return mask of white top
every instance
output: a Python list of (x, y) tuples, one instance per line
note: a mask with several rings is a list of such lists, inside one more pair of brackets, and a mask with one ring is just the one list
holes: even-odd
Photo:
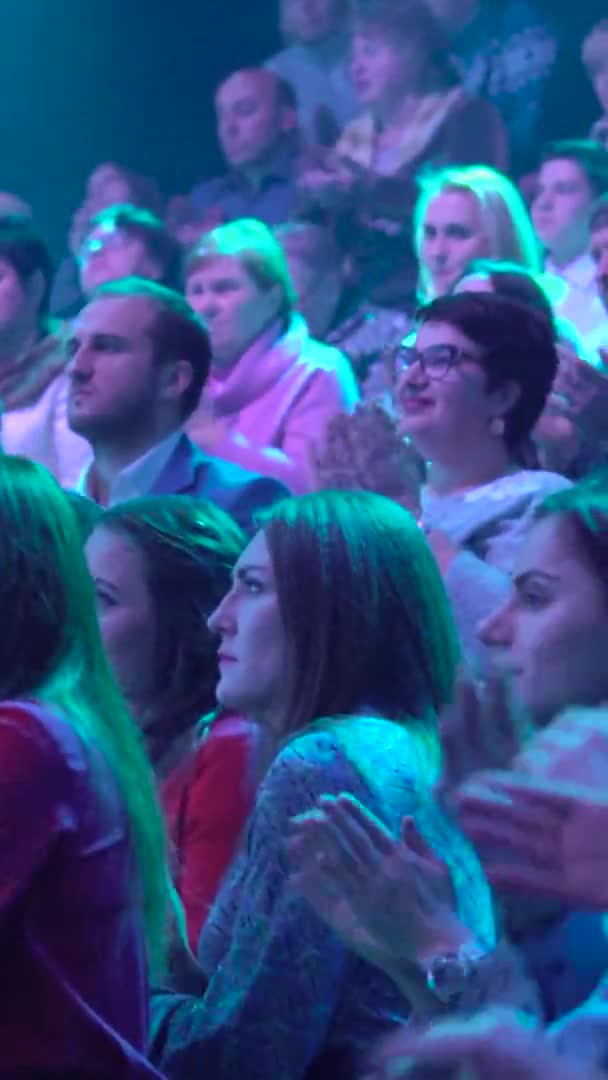
[(53, 380), (35, 403), (26, 407), (7, 411), (2, 417), (2, 445), (5, 453), (25, 456), (39, 463), (48, 469), (63, 487), (70, 488), (74, 486), (90, 453), (89, 444), (70, 429), (67, 420), (67, 399), (68, 381), (64, 372)]
[(557, 316), (568, 321), (575, 327), (586, 348), (591, 348), (591, 343), (602, 329), (608, 330), (608, 315), (599, 295), (596, 283), (596, 267), (590, 255), (584, 254), (565, 266), (558, 267), (548, 256), (545, 267), (546, 272), (562, 280), (566, 286), (563, 296), (555, 305), (555, 311)]
[[(178, 429), (129, 465), (120, 471), (110, 489), (107, 503), (108, 507), (150, 494), (154, 486), (170, 459), (182, 435), (182, 430)], [(91, 458), (81, 475), (76, 487), (77, 492), (97, 501), (94, 458)]]

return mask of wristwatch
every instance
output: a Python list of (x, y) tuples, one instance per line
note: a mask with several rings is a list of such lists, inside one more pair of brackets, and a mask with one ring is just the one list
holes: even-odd
[(426, 981), (427, 989), (444, 1005), (454, 1004), (464, 994), (474, 980), (479, 968), (479, 964), (482, 958), (487, 955), (486, 951), (477, 945), (467, 944), (460, 947), (457, 952), (449, 952), (436, 955), (431, 961), (426, 970)]

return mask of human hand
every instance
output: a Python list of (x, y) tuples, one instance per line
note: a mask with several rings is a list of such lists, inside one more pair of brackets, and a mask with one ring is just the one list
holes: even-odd
[(353, 414), (340, 413), (331, 419), (327, 425), (323, 442), (313, 449), (312, 464), (319, 490), (362, 490), (373, 491), (395, 500), (408, 509), (418, 518), (420, 513), (419, 504), (422, 466), (420, 460), (410, 445), (399, 435), (394, 421), (382, 407), (375, 402), (366, 402), (357, 406)]
[(449, 870), (420, 837), (412, 817), (404, 818), (401, 840), (396, 839), (376, 817), (349, 795), (325, 796), (319, 800), (317, 809), (293, 819), (289, 849), (294, 871), (290, 881), (354, 952), (392, 975), (409, 971), (413, 974), (437, 953), (456, 950), (471, 939), (471, 934), (459, 919)]
[(557, 351), (559, 355), (559, 366), (552, 390), (553, 396), (557, 395), (562, 415), (567, 416), (579, 430), (581, 435), (589, 442), (603, 442), (606, 438), (606, 417), (608, 410), (608, 358), (600, 351), (604, 366), (596, 367), (577, 355), (573, 349), (559, 344)]
[(608, 768), (608, 706), (594, 708), (574, 707), (562, 711), (552, 723), (535, 734), (516, 757), (512, 766), (518, 771), (531, 776), (604, 790)]
[(471, 775), (482, 770), (506, 767), (524, 745), (531, 732), (531, 723), (521, 711), (513, 706), (506, 682), (496, 676), (492, 676), (481, 691), (471, 681), (460, 674), (456, 682), (453, 702), (443, 710), (440, 719), (440, 735), (443, 754), (443, 765), (441, 777), (436, 789), (436, 794), (440, 801), (451, 807), (457, 790)]
[(541, 1034), (512, 1009), (496, 1008), (478, 1013), (470, 1019), (437, 1021), (432, 1027), (421, 1030), (408, 1024), (381, 1042), (375, 1051), (366, 1080), (394, 1080), (439, 1077), (455, 1080), (574, 1080), (600, 1080), (600, 1074), (590, 1071), (581, 1071), (580, 1063), (570, 1063), (559, 1056)]
[(458, 795), (459, 821), (478, 851), (489, 881), (501, 892), (514, 892), (580, 909), (605, 910), (608, 905), (608, 797), (599, 789), (510, 772), (480, 774), (462, 788)]

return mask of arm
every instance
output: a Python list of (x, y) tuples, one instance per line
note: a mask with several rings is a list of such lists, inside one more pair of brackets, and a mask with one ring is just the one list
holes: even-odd
[(342, 362), (339, 372), (316, 371), (306, 383), (303, 391), (291, 406), (286, 416), (281, 447), (257, 447), (242, 435), (228, 435), (214, 447), (214, 453), (254, 471), (280, 480), (296, 495), (312, 491), (315, 485), (311, 461), (312, 446), (323, 436), (326, 425), (332, 417), (341, 412), (352, 412), (359, 398), (355, 377), (347, 362), (341, 357)]
[(187, 795), (187, 805), (182, 833), (179, 839), (181, 864), (180, 877), (180, 895), (185, 911), (190, 946), (195, 951), (200, 932), (224, 875), (231, 861), (253, 803), (253, 785), (248, 777), (252, 734), (243, 722), (236, 728), (223, 729), (223, 720), (219, 719), (214, 726), (199, 751), (198, 767)]
[[(236, 911), (230, 924), (222, 928), (228, 941), (227, 950), (213, 974), (203, 1001), (162, 999), (153, 1004), (155, 1038), (151, 1054), (158, 1066), (176, 1080), (204, 1072), (211, 1077), (247, 1080), (290, 1080), (302, 1077), (323, 1047), (339, 995), (343, 992), (349, 965), (355, 962), (334, 934), (288, 884), (289, 865), (285, 842), (291, 817), (311, 809), (322, 791), (338, 792), (354, 785), (350, 767), (340, 765), (334, 753), (303, 754), (289, 747), (273, 765), (260, 791), (249, 828), (242, 872), (225, 885), (216, 911), (220, 909), (232, 887)], [(215, 911), (200, 940), (202, 953), (206, 935), (214, 936)]]

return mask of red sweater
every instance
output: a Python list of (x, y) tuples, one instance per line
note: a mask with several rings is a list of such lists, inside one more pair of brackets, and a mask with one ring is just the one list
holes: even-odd
[(231, 862), (240, 836), (253, 804), (254, 794), (253, 771), (250, 766), (254, 729), (249, 722), (237, 716), (227, 715), (217, 719), (193, 755), (174, 769), (161, 785), (161, 797), (170, 836), (177, 858), (176, 885), (185, 910), (189, 943), (195, 954), (200, 932), (224, 875)]

